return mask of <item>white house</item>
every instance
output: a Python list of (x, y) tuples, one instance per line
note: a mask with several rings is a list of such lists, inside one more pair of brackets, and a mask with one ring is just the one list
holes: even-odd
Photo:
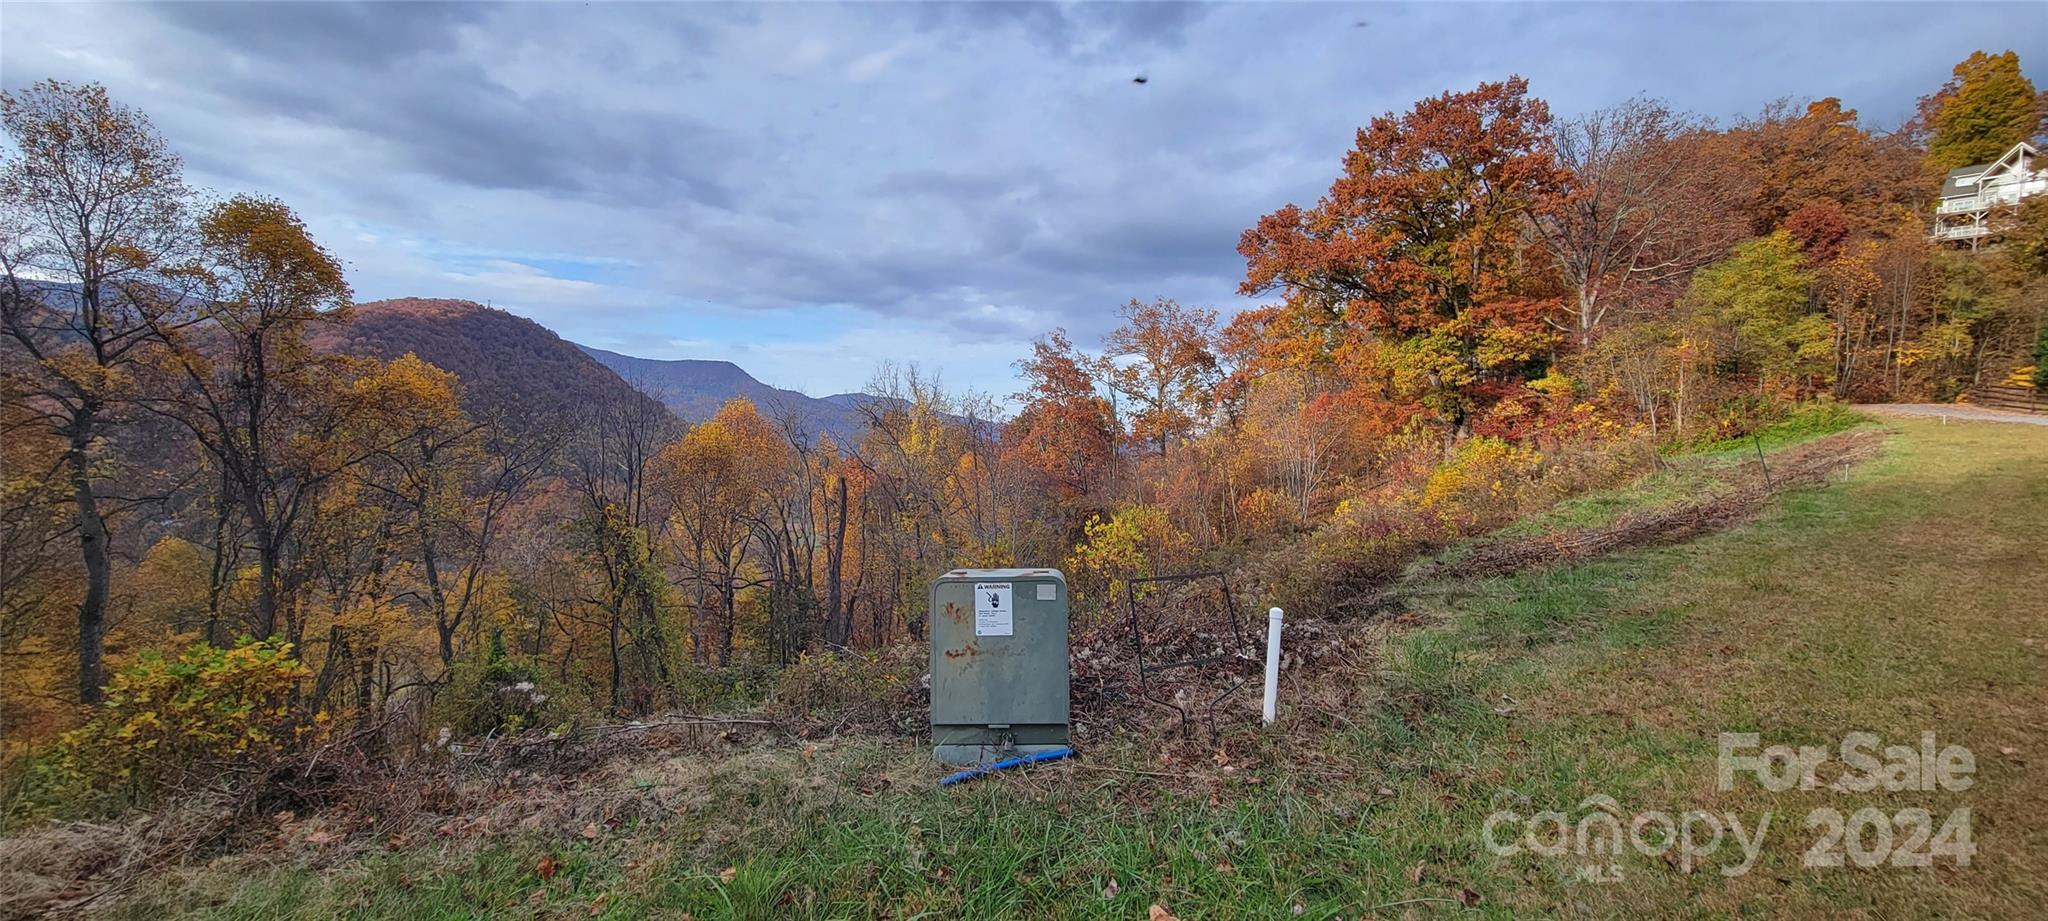
[(1995, 233), (1989, 218), (2000, 208), (2009, 208), (2025, 198), (2048, 191), (2048, 166), (2042, 163), (2040, 151), (2029, 143), (2020, 142), (1992, 163), (1957, 168), (1949, 173), (1943, 184), (1932, 235), (1936, 241), (1968, 243), (1972, 248)]

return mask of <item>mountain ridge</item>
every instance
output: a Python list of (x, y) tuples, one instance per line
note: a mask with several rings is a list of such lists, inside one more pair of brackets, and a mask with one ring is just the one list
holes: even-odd
[(816, 397), (766, 384), (734, 362), (715, 359), (648, 359), (575, 343), (532, 319), (466, 299), (406, 297), (358, 303), (344, 322), (315, 325), (308, 333), (309, 344), (322, 351), (391, 359), (409, 352), (460, 377), (464, 405), (471, 413), (520, 419), (522, 426), (542, 426), (585, 415), (593, 405), (637, 406), (692, 423), (708, 420), (729, 400), (744, 396), (769, 418), (793, 420), (806, 434), (825, 433), (844, 444), (857, 439), (866, 426), (861, 403), (874, 398), (858, 393), (839, 393)]
[(700, 422), (713, 416), (728, 400), (743, 396), (753, 402), (762, 414), (775, 419), (791, 415), (806, 432), (827, 432), (843, 444), (861, 431), (866, 421), (857, 404), (868, 396), (856, 393), (840, 393), (817, 397), (764, 383), (733, 362), (715, 359), (654, 359), (632, 356), (591, 346), (571, 343), (587, 356), (611, 370), (630, 385), (663, 403), (669, 410), (688, 422)]

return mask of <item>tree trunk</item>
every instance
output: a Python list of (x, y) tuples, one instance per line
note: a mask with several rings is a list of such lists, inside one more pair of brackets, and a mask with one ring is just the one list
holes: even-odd
[(613, 713), (617, 715), (624, 713), (623, 682), (623, 667), (620, 638), (622, 597), (611, 604), (608, 631), (608, 640), (611, 669), (610, 696)]
[(437, 546), (433, 540), (422, 540), (421, 545), (422, 565), (434, 613), (439, 645), (439, 652), (445, 667), (452, 667), (454, 655), (452, 640), (459, 623), (450, 621), (447, 598), (439, 572)]
[(728, 666), (734, 646), (736, 623), (736, 588), (732, 583), (731, 569), (729, 567), (724, 577), (726, 581), (720, 592), (723, 612), (717, 664), (721, 667)]
[(221, 628), (224, 597), (234, 577), (234, 559), (230, 556), (229, 543), (230, 517), (233, 512), (232, 485), (223, 474), (215, 500), (213, 551), (209, 574), (205, 641), (211, 646), (225, 648), (230, 640)]
[(359, 673), (357, 677), (356, 694), (357, 723), (360, 728), (370, 726), (373, 698), (375, 665), (378, 659), (378, 647), (373, 643), (365, 648), (359, 663)]
[(272, 637), (276, 632), (280, 592), (278, 588), (280, 553), (273, 536), (264, 528), (257, 531), (259, 575), (258, 594), (252, 632), (258, 639)]
[(106, 607), (110, 589), (109, 534), (92, 486), (88, 447), (96, 414), (92, 408), (85, 408), (74, 417), (67, 457), (78, 518), (80, 546), (87, 577), (86, 588), (78, 613), (79, 690), (81, 704), (96, 705), (102, 701), (105, 680), (103, 660), (104, 642), (107, 630)]
[(849, 645), (852, 625), (852, 613), (850, 607), (843, 604), (843, 560), (847, 528), (847, 489), (844, 476), (837, 478), (836, 491), (837, 516), (833, 539), (827, 551), (828, 577), (828, 616), (826, 628), (827, 645), (843, 648)]

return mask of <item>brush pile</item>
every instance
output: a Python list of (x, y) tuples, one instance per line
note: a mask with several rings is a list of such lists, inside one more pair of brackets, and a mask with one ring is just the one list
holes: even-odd
[(1835, 473), (1875, 456), (1883, 440), (1882, 432), (1856, 431), (1826, 437), (1747, 465), (1721, 489), (1707, 495), (1624, 516), (1607, 526), (1480, 542), (1467, 553), (1420, 567), (1410, 578), (1424, 580), (1451, 577), (1485, 577), (1576, 562), (1624, 549), (1675, 544), (1738, 524), (1756, 515), (1773, 495), (1791, 489), (1822, 484)]

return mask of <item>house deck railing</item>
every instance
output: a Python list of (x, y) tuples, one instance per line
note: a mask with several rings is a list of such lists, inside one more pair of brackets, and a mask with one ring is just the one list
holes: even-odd
[(1936, 240), (1967, 240), (1989, 235), (1992, 230), (1987, 226), (1976, 224), (1960, 224), (1956, 225), (1939, 225), (1934, 228), (1931, 235)]

